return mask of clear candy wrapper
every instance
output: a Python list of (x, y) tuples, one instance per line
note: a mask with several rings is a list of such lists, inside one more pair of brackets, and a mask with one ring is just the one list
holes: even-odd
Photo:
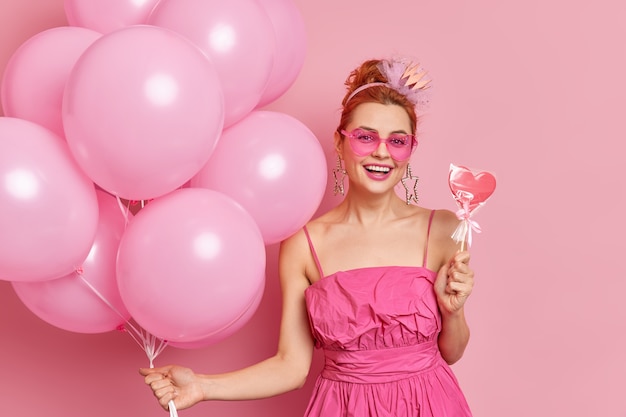
[(461, 221), (451, 236), (457, 243), (461, 243), (461, 250), (464, 250), (466, 243), (469, 248), (472, 242), (472, 232), (480, 233), (481, 229), (479, 225), (472, 217), (480, 207), (482, 207), (495, 190), (496, 182), (495, 176), (491, 173), (486, 171), (474, 171), (466, 167), (451, 164), (448, 179), (449, 187), (458, 206), (456, 216)]

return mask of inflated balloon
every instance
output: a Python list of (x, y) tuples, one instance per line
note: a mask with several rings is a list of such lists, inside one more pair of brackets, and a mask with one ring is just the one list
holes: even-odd
[(69, 77), (63, 101), (63, 119), (67, 141), (77, 162), (93, 181), (111, 194), (130, 200), (146, 200), (163, 195), (185, 184), (206, 163), (216, 144), (223, 126), (223, 99), (218, 73), (204, 53), (184, 37), (168, 29), (141, 25), (124, 28), (102, 36), (85, 51), (77, 62)]
[(62, 118), (62, 102), (64, 89), (70, 73), (77, 60), (87, 47), (100, 37), (100, 33), (85, 28), (73, 27), (58, 27), (43, 31), (24, 42), (13, 54), (7, 64), (2, 80), (1, 92), (2, 107), (6, 116), (15, 117), (34, 122), (53, 131), (57, 135), (64, 137)]
[(475, 172), (464, 166), (457, 166), (451, 163), (448, 180), (450, 189), (459, 207), (457, 212), (457, 216), (461, 222), (455, 231), (452, 236), (455, 241), (462, 243), (463, 250), (466, 242), (470, 247), (472, 240), (472, 231), (478, 232), (482, 231), (479, 226), (471, 217), (475, 211), (485, 203), (495, 190), (496, 184), (496, 180), (493, 174), (485, 171)]
[(255, 0), (160, 0), (148, 19), (148, 23), (157, 26), (169, 28), (187, 37), (205, 52), (214, 63), (219, 73), (225, 100), (225, 128), (240, 120), (257, 106), (268, 82), (272, 69), (276, 47), (274, 31), (271, 20), (261, 5)]
[(94, 186), (75, 163), (64, 141), (49, 130), (31, 122), (16, 118), (0, 117), (0, 221), (0, 278), (11, 281), (40, 281), (56, 278), (69, 273), (85, 259), (93, 243), (98, 223), (98, 205)]
[(243, 326), (249, 322), (256, 312), (263, 297), (264, 289), (262, 285), (257, 291), (257, 295), (251, 304), (242, 311), (241, 315), (228, 324), (223, 328), (217, 330), (208, 336), (196, 341), (182, 342), (168, 342), (168, 346), (184, 349), (195, 349), (208, 347), (228, 338), (243, 328)]
[(96, 236), (90, 253), (77, 270), (63, 277), (40, 282), (11, 282), (21, 302), (37, 316), (48, 323), (65, 330), (81, 333), (101, 333), (114, 330), (131, 318), (120, 297), (115, 273), (118, 245), (125, 228), (125, 220), (115, 198), (104, 192), (98, 190), (99, 220)]
[(91, 29), (104, 34), (120, 29), (127, 26), (145, 24), (149, 14), (159, 0), (87, 0), (64, 0), (64, 7), (65, 13), (69, 24), (73, 26), (79, 26)]
[(273, 25), (276, 39), (276, 47), (274, 63), (266, 88), (259, 102), (257, 108), (273, 102), (287, 91), (295, 81), (303, 66), (306, 54), (307, 44), (305, 22), (299, 10), (293, 0), (257, 0), (266, 11)]
[(277, 112), (256, 110), (235, 125), (223, 131), (220, 142), (209, 161), (191, 181), (192, 187), (201, 187), (216, 190), (228, 195), (243, 206), (254, 218), (260, 229), (266, 244), (279, 242), (301, 228), (315, 213), (323, 196), (327, 179), (326, 161), (323, 150), (317, 138), (303, 123), (291, 116)]
[(132, 316), (142, 328), (159, 338), (172, 342), (192, 342), (210, 337), (226, 329), (245, 314), (255, 300), (265, 279), (265, 248), (260, 231), (251, 216), (238, 204), (224, 194), (211, 190), (186, 187), (156, 199), (142, 209), (129, 224), (120, 243), (117, 265), (118, 284), (123, 301)]

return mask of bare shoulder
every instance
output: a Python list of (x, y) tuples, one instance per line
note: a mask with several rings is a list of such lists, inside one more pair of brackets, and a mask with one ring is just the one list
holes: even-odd
[[(310, 220), (306, 225), (306, 228), (310, 237), (314, 244), (319, 244), (322, 239), (321, 239), (332, 226), (341, 223), (341, 221), (337, 213), (338, 211), (335, 207), (320, 216)], [(297, 234), (291, 237), (297, 238), (297, 235), (300, 235), (308, 249), (308, 241), (303, 228)]]
[(439, 209), (434, 212), (431, 226), (429, 247), (430, 251), (433, 255), (437, 268), (450, 259), (457, 251), (459, 247), (452, 237), (454, 231), (458, 225), (459, 221), (454, 212), (444, 209)]
[(315, 276), (317, 268), (315, 264), (304, 228), (303, 228), (281, 242), (279, 256), (279, 268), (281, 279), (287, 279), (305, 280), (308, 284), (318, 277)]
[(436, 226), (433, 231), (442, 233), (450, 236), (459, 223), (459, 219), (457, 218), (456, 214), (449, 210), (445, 209), (439, 209), (435, 211), (433, 218), (433, 225)]
[(296, 264), (304, 262), (309, 251), (309, 245), (303, 228), (301, 229), (281, 242), (279, 259), (281, 264), (287, 262), (290, 264)]

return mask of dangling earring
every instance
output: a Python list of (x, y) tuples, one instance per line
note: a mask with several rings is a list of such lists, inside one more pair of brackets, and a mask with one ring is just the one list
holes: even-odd
[(409, 206), (412, 200), (418, 205), (418, 201), (417, 186), (419, 181), (419, 177), (412, 175), (410, 163), (407, 166), (405, 176), (401, 180), (401, 181), (406, 193), (406, 204)]
[(347, 173), (345, 169), (344, 169), (342, 165), (342, 161), (339, 155), (337, 155), (337, 162), (336, 166), (333, 170), (334, 184), (334, 190), (333, 188), (334, 195), (341, 194), (343, 197), (344, 193), (344, 180)]

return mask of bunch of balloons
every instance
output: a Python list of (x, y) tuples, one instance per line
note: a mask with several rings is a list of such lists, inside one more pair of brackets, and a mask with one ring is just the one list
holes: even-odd
[[(303, 64), (306, 48), (304, 22), (292, 0), (117, 0), (65, 0), (65, 12), (70, 25), (46, 30), (30, 38), (16, 50), (6, 66), (0, 90), (4, 115), (0, 120), (0, 277), (11, 282), (18, 296), (35, 315), (60, 328), (85, 334), (112, 331), (133, 320), (149, 333), (178, 347), (194, 347), (217, 342), (241, 328), (254, 313), (263, 295), (267, 245), (278, 242), (301, 228), (316, 212), (326, 185), (326, 159), (316, 136), (302, 123), (289, 115), (261, 109), (281, 96), (293, 84)], [(134, 216), (124, 203), (132, 201), (146, 203)]]

